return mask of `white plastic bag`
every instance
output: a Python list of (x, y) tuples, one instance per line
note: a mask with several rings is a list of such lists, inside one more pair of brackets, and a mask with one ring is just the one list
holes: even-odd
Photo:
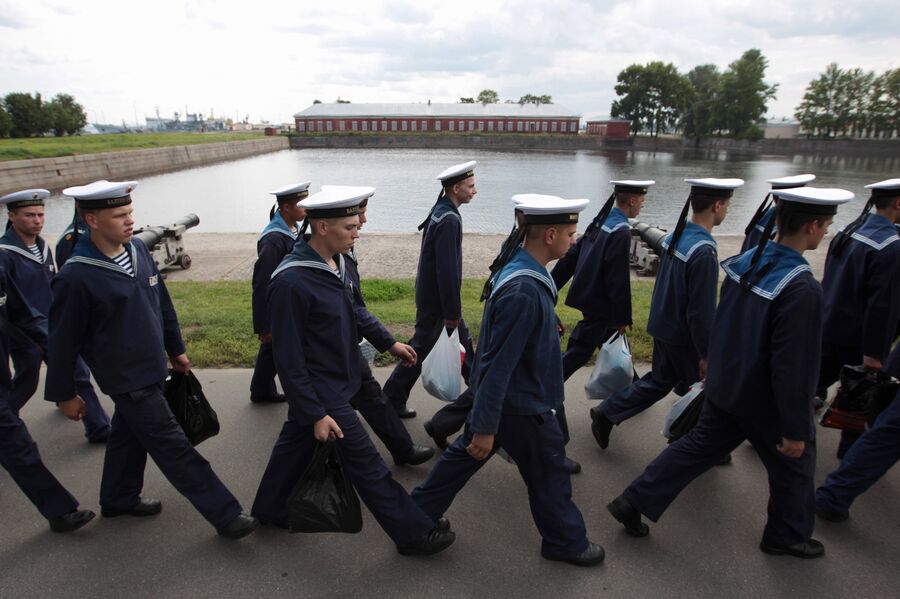
[(585, 391), (589, 399), (606, 399), (631, 384), (634, 372), (630, 350), (625, 336), (616, 333), (602, 345), (594, 367), (585, 386)]
[(664, 424), (661, 434), (664, 438), (669, 438), (671, 433), (671, 427), (685, 411), (704, 390), (704, 384), (702, 380), (691, 385), (687, 393), (683, 396), (676, 400), (665, 417)]
[(455, 401), (461, 392), (461, 366), (459, 334), (456, 328), (449, 336), (443, 328), (435, 344), (423, 362), (421, 371), (422, 383), (426, 391), (433, 396), (445, 402)]

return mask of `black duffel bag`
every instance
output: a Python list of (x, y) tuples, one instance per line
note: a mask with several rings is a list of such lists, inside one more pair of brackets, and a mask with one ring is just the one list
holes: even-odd
[(332, 532), (357, 533), (362, 530), (362, 519), (359, 499), (345, 468), (342, 463), (336, 440), (330, 440), (325, 443), (318, 443), (310, 464), (295, 486), (287, 502), (289, 525), (290, 532)]
[(854, 366), (844, 365), (840, 373), (840, 383), (836, 396), (820, 418), (820, 424), (825, 427), (861, 433), (865, 431), (867, 426), (871, 426), (879, 415), (896, 396), (900, 383), (894, 382), (888, 373), (867, 371), (863, 366)]
[(203, 393), (201, 384), (192, 372), (183, 373), (176, 371), (171, 371), (165, 387), (165, 396), (170, 408), (192, 445), (196, 446), (203, 441), (218, 434), (220, 430), (220, 424), (216, 413), (211, 406)]

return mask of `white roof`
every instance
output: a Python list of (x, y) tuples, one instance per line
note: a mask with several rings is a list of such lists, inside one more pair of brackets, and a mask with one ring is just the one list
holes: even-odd
[(487, 104), (473, 103), (362, 103), (319, 103), (311, 106), (295, 114), (294, 118), (391, 117), (500, 117), (527, 118), (531, 117), (554, 118), (580, 118), (580, 114), (574, 112), (563, 106), (556, 104), (543, 104), (537, 105), (532, 103), (521, 105), (517, 103), (509, 104), (505, 103)]

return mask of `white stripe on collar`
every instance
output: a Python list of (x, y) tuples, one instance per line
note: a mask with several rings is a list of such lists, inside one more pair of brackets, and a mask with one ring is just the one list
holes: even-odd
[(0, 244), (0, 249), (11, 251), (19, 254), (42, 265), (46, 263), (49, 257), (49, 246), (45, 244), (44, 248), (41, 259), (29, 250), (25, 250), (17, 246), (4, 244)]
[(618, 224), (613, 227), (609, 227), (604, 224), (601, 228), (604, 232), (611, 233), (623, 228), (630, 228), (630, 224), (626, 221)]
[[(764, 298), (770, 300), (775, 299), (791, 281), (803, 272), (811, 272), (811, 267), (807, 264), (800, 264), (783, 276), (778, 285), (771, 291), (767, 291), (755, 285), (751, 287), (751, 291)], [(731, 279), (740, 285), (741, 277), (734, 272), (730, 267), (731, 263), (727, 261), (722, 264), (722, 267)]]
[(522, 276), (528, 276), (538, 280), (546, 285), (550, 290), (554, 298), (558, 297), (558, 292), (555, 283), (551, 277), (539, 273), (531, 269), (523, 268), (512, 273), (506, 277), (492, 290), (491, 295), (495, 294), (504, 284), (513, 279)]
[(343, 255), (339, 255), (338, 260), (338, 266), (340, 274), (336, 273), (333, 269), (323, 262), (315, 261), (296, 260), (281, 264), (275, 270), (269, 279), (271, 280), (278, 274), (289, 268), (296, 267), (314, 268), (326, 271), (335, 276), (344, 283), (346, 270)]
[(133, 279), (137, 277), (138, 273), (138, 262), (136, 258), (136, 251), (133, 244), (130, 248), (130, 254), (132, 265), (133, 273), (125, 269), (113, 262), (109, 262), (85, 256), (73, 256), (68, 259), (66, 263), (73, 262), (81, 263), (92, 266), (105, 268), (124, 275)]
[[(707, 245), (713, 248), (714, 253), (717, 253), (717, 243), (713, 240), (704, 239), (704, 240), (699, 241), (692, 246), (685, 255), (677, 250), (672, 251), (674, 255), (686, 263), (699, 247)], [(668, 250), (669, 246), (668, 240), (664, 240), (662, 244), (663, 248)]]
[(431, 221), (436, 223), (440, 222), (447, 217), (451, 216), (461, 221), (460, 215), (455, 212), (449, 210), (439, 216), (431, 215)]
[(880, 251), (894, 242), (900, 240), (900, 236), (896, 235), (887, 238), (880, 243), (876, 242), (870, 238), (863, 235), (858, 232), (851, 233), (851, 238), (852, 238), (873, 248)]

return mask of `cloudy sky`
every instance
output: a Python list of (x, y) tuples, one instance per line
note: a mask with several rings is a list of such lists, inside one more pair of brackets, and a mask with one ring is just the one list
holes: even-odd
[(661, 60), (674, 63), (684, 73), (699, 64), (712, 63), (724, 68), (749, 48), (759, 47), (770, 62), (766, 80), (779, 85), (778, 99), (770, 104), (769, 117), (791, 116), (807, 83), (832, 62), (879, 72), (900, 66), (900, 14), (896, 2), (877, 0), (670, 0), (594, 1), (562, 0), (384, 0), (311, 2), (302, 0), (77, 0), (0, 0), (0, 95), (14, 91), (39, 92), (48, 98), (60, 92), (73, 94), (87, 109), (91, 122), (143, 122), (144, 116), (185, 111), (286, 123), (316, 98), (329, 103), (339, 97), (356, 102), (451, 102), (491, 87), (504, 99), (517, 99), (526, 93), (551, 94), (555, 101), (588, 116), (608, 114), (618, 72), (630, 64)]

